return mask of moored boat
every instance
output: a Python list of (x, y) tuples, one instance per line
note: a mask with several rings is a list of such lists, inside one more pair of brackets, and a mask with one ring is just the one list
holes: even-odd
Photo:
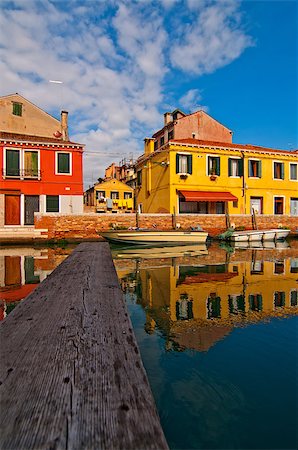
[(107, 240), (115, 243), (136, 244), (151, 245), (157, 243), (167, 245), (175, 245), (179, 244), (183, 245), (193, 243), (197, 244), (206, 242), (209, 233), (202, 231), (183, 231), (171, 230), (167, 231), (149, 230), (115, 230), (111, 231), (98, 233)]
[(282, 240), (286, 238), (291, 231), (287, 229), (279, 229), (257, 230), (253, 230), (237, 231), (230, 228), (228, 231), (219, 236), (220, 239), (229, 240), (233, 242), (252, 242), (269, 241)]

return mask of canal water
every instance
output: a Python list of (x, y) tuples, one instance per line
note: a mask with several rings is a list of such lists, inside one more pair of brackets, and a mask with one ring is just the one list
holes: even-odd
[[(210, 246), (171, 247), (163, 249), (122, 248), (112, 247), (114, 262), (129, 310), (135, 333), (166, 437), (171, 449), (291, 449), (297, 448), (296, 434), (297, 420), (297, 361), (298, 239), (292, 242), (253, 248), (237, 248), (214, 243)], [(0, 247), (0, 313), (2, 319), (59, 264), (71, 253), (73, 247), (59, 248)]]

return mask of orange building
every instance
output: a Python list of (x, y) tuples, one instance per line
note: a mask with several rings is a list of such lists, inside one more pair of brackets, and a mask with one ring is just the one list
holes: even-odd
[(0, 98), (0, 110), (1, 114), (0, 127), (0, 168), (1, 172), (0, 185), (0, 227), (7, 225), (34, 225), (34, 212), (71, 214), (83, 213), (83, 169), (82, 165), (83, 145), (69, 140), (68, 131), (68, 114), (65, 110), (61, 112), (61, 121), (54, 118), (18, 94), (13, 94)]

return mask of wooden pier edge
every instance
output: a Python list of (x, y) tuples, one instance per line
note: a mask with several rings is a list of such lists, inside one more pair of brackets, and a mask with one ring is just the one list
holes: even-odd
[(1, 323), (1, 342), (0, 388), (1, 402), (0, 416), (1, 426), (0, 450), (55, 449), (81, 450), (86, 449), (121, 449), (125, 450), (168, 449), (142, 362), (108, 244), (104, 242), (80, 244), (67, 259)]

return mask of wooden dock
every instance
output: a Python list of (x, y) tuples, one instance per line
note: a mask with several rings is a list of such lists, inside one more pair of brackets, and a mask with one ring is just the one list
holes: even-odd
[(75, 450), (121, 449), (125, 450), (168, 449), (139, 352), (108, 244), (104, 242), (80, 244), (66, 260), (1, 323), (0, 406), (1, 435), (0, 450), (58, 449)]

